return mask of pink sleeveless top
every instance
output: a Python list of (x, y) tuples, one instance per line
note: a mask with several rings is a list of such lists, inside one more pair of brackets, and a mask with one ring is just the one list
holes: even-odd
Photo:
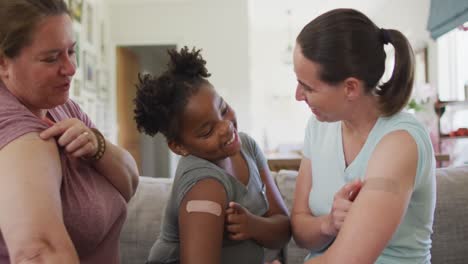
[[(108, 180), (85, 161), (68, 158), (64, 151), (59, 147), (62, 171), (61, 196), (64, 223), (79, 256), (81, 264), (109, 264), (120, 263), (119, 256), (119, 242), (120, 232), (126, 217), (126, 204), (124, 199)], [(11, 94), (0, 81), (0, 149), (17, 138), (27, 133), (34, 132), (40, 132), (48, 127), (44, 122), (34, 115)], [(68, 102), (49, 111), (55, 122), (74, 117), (81, 120), (89, 127), (95, 127), (78, 105), (69, 99)], [(0, 229), (0, 264), (10, 263), (7, 249)]]

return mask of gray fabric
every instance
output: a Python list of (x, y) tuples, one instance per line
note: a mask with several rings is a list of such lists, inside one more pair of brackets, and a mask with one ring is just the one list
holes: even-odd
[[(437, 192), (436, 206), (434, 218), (431, 253), (432, 255), (432, 264), (464, 264), (468, 263), (468, 166), (454, 168), (444, 168), (436, 170)], [(284, 170), (273, 174), (279, 189), (289, 209), (292, 208), (297, 171), (289, 171)], [(303, 263), (304, 258), (307, 254), (307, 250), (298, 248), (292, 239), (288, 245), (287, 258), (286, 264), (296, 264)]]
[[(278, 172), (272, 172), (272, 178), (273, 176), (284, 201), (289, 211), (291, 212), (293, 205), (294, 193), (296, 182), (298, 172), (293, 170), (282, 170)], [(285, 264), (290, 264), (303, 263), (305, 258), (308, 254), (310, 250), (299, 248), (293, 239), (291, 239), (287, 247), (286, 254)]]
[(433, 228), (434, 232), (432, 236), (433, 243), (432, 250), (432, 264), (464, 264), (468, 263), (468, 166), (456, 168), (437, 169), (437, 199), (434, 224)]
[(136, 193), (128, 205), (128, 215), (121, 234), (120, 246), (121, 260), (121, 264), (143, 264), (146, 260), (151, 247), (159, 235), (161, 222), (163, 215), (163, 210), (170, 192), (173, 179), (140, 177), (139, 185)]
[[(437, 201), (435, 213), (434, 232), (432, 237), (433, 245), (431, 250), (432, 256), (432, 264), (467, 264), (468, 255), (468, 166), (458, 168), (451, 168), (437, 169)], [(139, 187), (128, 208), (128, 217), (122, 232), (120, 246), (122, 264), (143, 264), (154, 241), (158, 235), (163, 209), (170, 191), (171, 179), (150, 178), (140, 177)], [(288, 207), (291, 209), (295, 184), (296, 171), (284, 171), (272, 174)], [(282, 264), (296, 264), (303, 263), (307, 250), (299, 249), (291, 239), (286, 255), (286, 261)]]
[[(185, 194), (199, 181), (210, 178), (217, 180), (223, 185), (226, 191), (228, 201), (233, 201), (240, 204), (256, 215), (262, 215), (266, 213), (268, 209), (268, 202), (264, 193), (264, 186), (259, 173), (258, 167), (266, 166), (265, 159), (253, 140), (245, 134), (239, 132), (239, 135), (242, 145), (241, 151), (248, 165), (249, 171), (249, 181), (246, 187), (234, 177), (228, 174), (222, 169), (212, 163), (194, 156), (183, 157), (179, 162), (170, 197), (166, 208), (160, 236), (150, 251), (149, 259), (149, 263), (169, 263), (178, 262), (179, 258), (179, 235), (178, 218), (179, 208)], [(229, 240), (225, 234), (221, 256), (223, 264), (233, 263), (258, 264), (263, 262), (264, 255), (262, 247), (252, 240), (242, 241), (235, 241)]]

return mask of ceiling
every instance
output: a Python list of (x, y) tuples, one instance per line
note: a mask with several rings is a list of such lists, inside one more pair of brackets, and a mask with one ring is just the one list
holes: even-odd
[[(335, 8), (354, 8), (364, 13), (376, 23), (379, 27), (397, 29), (405, 34), (415, 48), (420, 48), (425, 46), (430, 37), (426, 29), (430, 5), (430, 0), (327, 0), (290, 0), (286, 1), (282, 0), (250, 0), (249, 5), (249, 14), (251, 25), (255, 30), (286, 30), (289, 24), (294, 35), (298, 33), (302, 27), (314, 18), (322, 13)], [(292, 16), (288, 17), (286, 10), (290, 10)]]

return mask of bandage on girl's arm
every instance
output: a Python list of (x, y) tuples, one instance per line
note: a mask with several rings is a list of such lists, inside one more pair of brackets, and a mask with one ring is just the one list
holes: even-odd
[(228, 200), (224, 186), (218, 181), (214, 179), (206, 179), (196, 183), (185, 195), (179, 207), (179, 217), (180, 253), (180, 263), (220, 263), (221, 259), (221, 251), (224, 228), (225, 210)]
[(220, 216), (221, 214), (222, 209), (220, 204), (212, 201), (206, 200), (192, 200), (187, 202), (186, 209), (188, 213), (205, 213), (212, 214), (216, 216)]

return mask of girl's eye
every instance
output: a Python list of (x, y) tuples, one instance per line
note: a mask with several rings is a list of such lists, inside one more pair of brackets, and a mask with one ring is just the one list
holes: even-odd
[(221, 112), (223, 116), (224, 115), (229, 111), (227, 110), (229, 110), (227, 105), (225, 105), (225, 106), (222, 110)]
[(210, 130), (205, 133), (204, 133), (200, 136), (205, 138), (210, 136), (213, 130), (212, 127)]

